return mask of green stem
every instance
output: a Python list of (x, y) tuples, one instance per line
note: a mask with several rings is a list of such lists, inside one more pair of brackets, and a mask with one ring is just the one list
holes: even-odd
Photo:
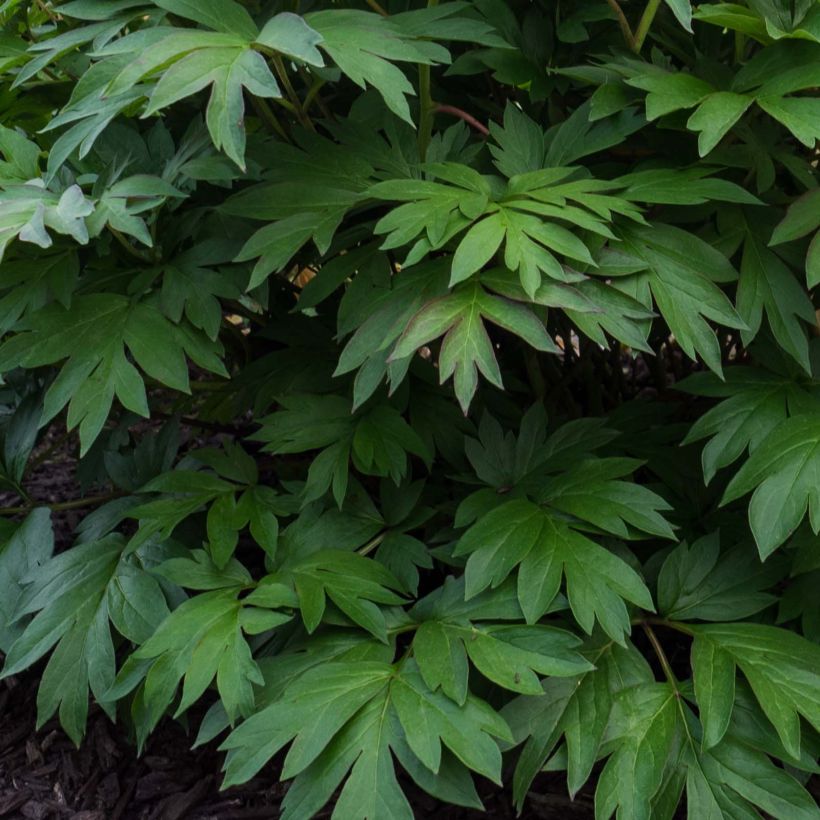
[(385, 530), (376, 536), (369, 542), (359, 549), (357, 553), (362, 556), (366, 556), (367, 555), (380, 545), (387, 535), (389, 531)]
[(671, 629), (691, 637), (695, 634), (687, 624), (680, 622), (668, 620), (661, 617), (643, 615), (630, 621), (634, 625), (639, 625), (643, 626), (645, 624), (659, 626)]
[(434, 104), (431, 96), (430, 65), (419, 65), (419, 87), (420, 117), (418, 133), (418, 145), (420, 161), (425, 163), (428, 148), (432, 137), (434, 110)]
[[(434, 115), (436, 106), (431, 95), (431, 66), (421, 64), (419, 68), (419, 90), (420, 116), (418, 134), (418, 144), (420, 161), (425, 163), (427, 152), (432, 136)], [(428, 0), (428, 8), (438, 6), (438, 0)]]
[(108, 227), (111, 233), (123, 248), (133, 257), (144, 263), (153, 263), (155, 260), (148, 254), (134, 247), (121, 232), (109, 224)]
[(286, 142), (291, 142), (290, 138), (280, 123), (272, 109), (265, 100), (251, 96), (252, 104), (258, 115), (270, 130), (281, 138)]
[(635, 31), (633, 40), (632, 49), (636, 54), (639, 53), (651, 27), (662, 0), (648, 0), (646, 7)]
[(736, 63), (741, 63), (744, 57), (746, 45), (746, 37), (743, 33), (735, 31), (734, 40), (734, 53)]
[(293, 107), (296, 114), (303, 126), (311, 130), (315, 130), (312, 121), (303, 109), (300, 99), (296, 93), (281, 57), (279, 54), (275, 54), (270, 58), (279, 79)]
[(651, 644), (660, 664), (666, 678), (675, 691), (676, 695), (680, 696), (679, 685), (664, 650), (651, 626), (644, 621), (641, 625)]

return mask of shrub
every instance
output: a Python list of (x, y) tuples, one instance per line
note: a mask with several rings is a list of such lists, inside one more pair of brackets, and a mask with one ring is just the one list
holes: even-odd
[[(478, 807), (474, 776), (509, 785), (520, 809), (541, 769), (564, 770), (570, 795), (596, 780), (596, 818), (670, 818), (684, 799), (691, 818), (818, 818), (807, 784), (820, 749), (820, 415), (814, 290), (820, 280), (816, 139), (820, 136), (820, 3), (810, 0), (727, 3), (502, 0), (363, 3), (208, 0), (8, 0), (3, 3), (0, 196), (0, 372), (4, 373), (3, 483), (21, 498), (4, 511), (0, 557), (0, 643), (8, 676), (38, 665), (40, 723), (56, 714), (73, 741), (81, 743), (90, 700), (131, 727), (140, 749), (158, 722), (201, 704), (197, 743), (221, 739), (228, 785), (246, 781), (272, 760), (289, 786), (283, 817), (308, 818), (335, 799), (334, 818), (411, 818), (403, 787), (411, 781), (443, 802)], [(67, 430), (86, 497), (50, 505), (86, 509), (70, 549), (55, 550), (49, 507), (26, 494), (27, 476)]]

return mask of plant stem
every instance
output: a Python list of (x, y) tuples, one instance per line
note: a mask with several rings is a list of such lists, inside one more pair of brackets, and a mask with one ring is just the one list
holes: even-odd
[[(419, 73), (419, 92), (420, 114), (418, 140), (419, 156), (422, 163), (426, 161), (427, 152), (432, 136), (434, 114), (436, 107), (431, 95), (431, 69), (429, 65), (420, 64), (418, 69)], [(428, 8), (438, 6), (438, 0), (428, 0)]]
[(375, 0), (366, 0), (367, 5), (371, 7), (375, 11), (379, 14), (386, 17), (389, 16), (388, 12)]
[(746, 46), (746, 36), (741, 32), (736, 31), (734, 38), (734, 51), (735, 61), (740, 64), (743, 60)]
[(679, 685), (666, 655), (652, 627), (644, 621), (641, 625), (651, 644), (661, 666), (665, 676), (674, 689), (679, 697)]
[(639, 53), (650, 29), (662, 0), (648, 0), (643, 14), (639, 22), (633, 38), (632, 49), (636, 54)]
[(357, 553), (362, 556), (366, 556), (381, 544), (381, 543), (387, 535), (389, 531), (385, 530), (377, 535), (370, 541), (358, 550)]
[(109, 224), (108, 227), (111, 233), (119, 243), (129, 254), (143, 263), (153, 263), (155, 260), (149, 255), (131, 245), (131, 244), (121, 232)]
[(617, 0), (606, 0), (615, 14), (618, 20), (625, 42), (630, 49), (634, 49), (634, 36), (629, 23), (620, 5)]
[(430, 75), (430, 65), (419, 65), (419, 87), (420, 117), (418, 133), (418, 144), (420, 161), (425, 163), (427, 152), (432, 135), (434, 106), (431, 96)]
[(484, 136), (489, 136), (489, 129), (469, 113), (455, 106), (440, 104), (435, 106), (434, 113), (448, 113), (461, 119), (478, 131)]
[(63, 502), (47, 504), (35, 502), (25, 505), (10, 507), (0, 508), (0, 516), (24, 514), (38, 507), (46, 507), (54, 512), (85, 508), (86, 507), (95, 506), (126, 495), (122, 491), (94, 496), (90, 496)]
[(290, 138), (277, 118), (273, 110), (265, 100), (251, 95), (252, 105), (259, 116), (271, 131), (287, 142), (291, 142)]
[(299, 98), (295, 91), (280, 55), (276, 53), (270, 58), (279, 79), (282, 84), (298, 118), (303, 125), (311, 130), (315, 130), (312, 121), (303, 109)]
[(647, 624), (669, 628), (686, 635), (692, 637), (694, 634), (691, 628), (686, 624), (681, 622), (668, 620), (664, 618), (655, 616), (643, 615), (631, 620), (632, 625), (642, 625)]

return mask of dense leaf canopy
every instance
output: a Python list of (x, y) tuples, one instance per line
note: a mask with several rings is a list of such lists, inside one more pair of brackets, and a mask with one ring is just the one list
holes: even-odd
[[(408, 783), (447, 803), (480, 809), (478, 778), (509, 788), (519, 810), (540, 788), (539, 771), (565, 771), (568, 794), (594, 790), (595, 820), (667, 820), (683, 805), (692, 820), (815, 820), (820, 733), (820, 361), (814, 298), (819, 281), (820, 0), (629, 0), (446, 0), (36, 0), (0, 1), (0, 475), (8, 502), (0, 512), (0, 644), (4, 676), (39, 670), (39, 723), (56, 715), (73, 742), (82, 744), (91, 701), (132, 729), (140, 749), (161, 720), (205, 714), (195, 742), (222, 744), (226, 786), (268, 771), (290, 782), (281, 816), (307, 820), (331, 802), (339, 820), (412, 818)], [(32, 498), (28, 480), (55, 451), (70, 452), (85, 500)], [(52, 511), (83, 508), (71, 547), (55, 537)]]

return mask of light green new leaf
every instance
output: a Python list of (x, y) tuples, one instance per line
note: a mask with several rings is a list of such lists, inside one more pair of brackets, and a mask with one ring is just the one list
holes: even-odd
[(528, 623), (534, 623), (546, 612), (559, 590), (562, 578), (566, 575), (567, 597), (574, 616), (583, 630), (591, 634), (596, 619), (613, 640), (622, 644), (630, 626), (625, 599), (647, 610), (653, 611), (651, 595), (638, 574), (621, 559), (571, 528), (567, 522), (528, 501), (513, 500), (487, 513), (463, 535), (456, 547), (455, 555), (469, 555), (465, 571), (466, 584), (465, 593), (468, 599), (490, 587), (498, 587), (518, 565), (518, 597)]
[(322, 42), (322, 36), (315, 31), (298, 15), (288, 12), (283, 12), (274, 16), (266, 23), (257, 37), (256, 42), (311, 65), (320, 67), (324, 66), (324, 61), (316, 46)]
[(69, 236), (82, 246), (89, 241), (89, 232), (86, 220), (94, 211), (94, 205), (83, 193), (78, 185), (71, 185), (60, 195), (47, 190), (40, 179), (35, 178), (22, 184), (16, 181), (3, 187), (0, 193), (0, 257), (1, 259), (9, 243), (16, 238), (42, 248), (50, 248), (54, 242), (47, 229)]
[(454, 374), (456, 395), (465, 415), (478, 385), (478, 371), (497, 387), (502, 388), (501, 375), (491, 341), (483, 322), (487, 320), (518, 336), (536, 349), (548, 352), (558, 352), (543, 324), (532, 312), (522, 305), (488, 293), (476, 282), (469, 282), (457, 288), (447, 296), (428, 303), (413, 318), (399, 339), (390, 357), (394, 361), (410, 356), (421, 347), (444, 335), (439, 356), (439, 377), (441, 384)]
[(727, 487), (721, 503), (726, 504), (754, 490), (749, 506), (749, 520), (761, 557), (766, 558), (794, 532), (808, 510), (810, 523), (815, 533), (820, 532), (820, 413), (813, 412), (798, 415), (788, 419), (772, 430), (735, 475)]

